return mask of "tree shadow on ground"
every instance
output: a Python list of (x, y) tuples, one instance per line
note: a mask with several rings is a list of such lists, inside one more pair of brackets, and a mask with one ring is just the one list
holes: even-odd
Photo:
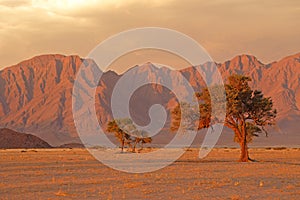
[(259, 161), (259, 163), (265, 163), (280, 164), (291, 165), (300, 166), (300, 163), (294, 162), (279, 161), (269, 160), (271, 161)]
[[(202, 163), (244, 163), (242, 162), (238, 162), (238, 160), (224, 160), (218, 159), (202, 160), (187, 159), (183, 160), (178, 160), (173, 163), (197, 163), (201, 164)], [(300, 163), (292, 162), (280, 161), (268, 160), (270, 161), (261, 160), (257, 160), (254, 162), (243, 162), (246, 163), (256, 163), (260, 164), (267, 163), (278, 164), (291, 165), (300, 166)]]
[(194, 159), (196, 160), (178, 160), (174, 162), (177, 163), (233, 163), (237, 161), (234, 160), (222, 160), (218, 159), (214, 160), (198, 160)]

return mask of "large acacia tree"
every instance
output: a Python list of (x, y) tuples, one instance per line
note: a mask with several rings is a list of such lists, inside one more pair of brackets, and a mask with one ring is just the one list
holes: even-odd
[[(200, 116), (198, 125), (199, 124), (197, 129), (208, 128), (212, 127), (216, 123), (222, 123), (226, 126), (234, 131), (234, 141), (240, 143), (241, 152), (239, 161), (243, 162), (254, 161), (249, 157), (248, 150), (248, 143), (252, 141), (253, 137), (258, 136), (257, 133), (264, 132), (267, 136), (266, 126), (275, 125), (276, 111), (273, 107), (273, 103), (270, 97), (264, 97), (261, 91), (251, 89), (248, 82), (252, 80), (248, 77), (240, 75), (233, 75), (228, 78), (228, 82), (225, 86), (226, 100), (226, 112), (225, 121), (220, 121), (213, 116), (212, 111), (212, 106), (218, 107), (223, 105), (221, 101), (219, 106), (218, 104), (218, 100), (214, 99), (214, 105), (212, 105), (211, 97), (209, 88), (204, 88), (201, 93), (196, 93), (199, 103)], [(177, 127), (180, 113), (178, 108), (180, 105), (173, 111), (173, 119), (175, 119), (172, 124), (173, 126)], [(217, 91), (218, 86), (214, 86), (214, 90)], [(213, 96), (216, 98), (217, 94)]]

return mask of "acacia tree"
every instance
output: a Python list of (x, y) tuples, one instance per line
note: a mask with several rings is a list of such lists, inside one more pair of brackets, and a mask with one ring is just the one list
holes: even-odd
[[(251, 89), (248, 82), (252, 80), (248, 77), (240, 75), (231, 75), (228, 80), (228, 84), (225, 84), (226, 102), (226, 112), (225, 121), (220, 121), (212, 116), (212, 110), (212, 106), (218, 107), (224, 105), (215, 98), (212, 104), (209, 88), (204, 88), (201, 93), (195, 93), (199, 101), (199, 107), (200, 113), (198, 129), (207, 128), (211, 127), (216, 123), (222, 123), (226, 126), (234, 131), (234, 141), (240, 143), (241, 152), (239, 161), (243, 162), (254, 161), (249, 157), (248, 148), (248, 143), (252, 141), (253, 137), (258, 136), (258, 132), (263, 132), (267, 135), (266, 126), (275, 125), (276, 111), (273, 107), (273, 103), (270, 97), (264, 97), (261, 91)], [(178, 126), (178, 116), (181, 112), (175, 111), (179, 108), (175, 108), (174, 112), (171, 113), (175, 116), (171, 126)], [(218, 85), (213, 87), (219, 87)]]
[(117, 120), (113, 120), (108, 123), (106, 131), (112, 133), (114, 133), (116, 138), (118, 139), (121, 144), (121, 149), (123, 153), (124, 149), (125, 144), (131, 145), (130, 144), (130, 135), (125, 132), (120, 128), (119, 127), (117, 122), (115, 121)]
[(115, 137), (120, 141), (121, 145), (122, 153), (126, 144), (130, 148), (132, 148), (132, 152), (135, 152), (136, 148), (136, 147), (139, 143), (143, 149), (143, 144), (152, 142), (152, 138), (147, 136), (148, 134), (147, 132), (142, 130), (138, 130), (134, 125), (131, 119), (127, 118), (123, 118), (125, 119), (121, 119), (113, 120), (108, 123), (107, 130), (109, 132), (115, 133)]
[(142, 130), (140, 131), (141, 130), (137, 130), (133, 133), (134, 135), (133, 139), (132, 137), (133, 145), (132, 150), (134, 153), (137, 145), (138, 144), (140, 144), (141, 148), (142, 150), (143, 148), (143, 144), (150, 143), (152, 142), (152, 138), (147, 136), (148, 134), (147, 132)]

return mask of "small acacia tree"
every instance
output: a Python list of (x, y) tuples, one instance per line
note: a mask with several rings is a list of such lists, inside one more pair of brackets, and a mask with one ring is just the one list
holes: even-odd
[[(234, 131), (234, 141), (240, 143), (241, 152), (239, 161), (243, 162), (254, 161), (249, 157), (248, 150), (248, 143), (252, 141), (253, 137), (258, 136), (257, 133), (261, 132), (265, 132), (266, 136), (268, 134), (264, 127), (275, 124), (276, 111), (273, 107), (272, 101), (270, 97), (267, 98), (263, 96), (262, 92), (257, 90), (253, 91), (247, 83), (252, 80), (248, 77), (240, 75), (231, 75), (228, 80), (228, 84), (225, 85), (226, 99), (226, 112), (225, 121), (221, 122), (226, 126)], [(200, 113), (198, 130), (199, 129), (212, 127), (214, 123), (220, 123), (219, 119), (214, 119), (212, 113), (212, 103), (209, 88), (204, 88), (201, 93), (195, 93), (199, 101), (199, 107)], [(180, 112), (178, 112), (180, 105), (178, 105), (172, 113), (174, 119), (172, 123), (173, 129), (178, 127), (178, 123)], [(214, 106), (218, 107), (223, 104), (217, 105), (219, 100), (214, 100)], [(213, 87), (219, 87), (218, 85)]]
[(142, 130), (138, 130), (134, 125), (131, 119), (127, 118), (123, 118), (125, 119), (119, 119), (110, 121), (108, 124), (107, 128), (107, 132), (115, 133), (115, 137), (118, 139), (121, 144), (121, 148), (123, 153), (125, 145), (128, 145), (129, 148), (132, 148), (132, 152), (135, 152), (136, 148), (136, 147), (139, 143), (142, 149), (143, 148), (143, 144), (152, 142), (152, 138), (147, 136), (148, 134), (147, 132)]
[(125, 132), (121, 129), (119, 127), (117, 122), (115, 121), (117, 120), (113, 120), (108, 123), (106, 131), (112, 133), (114, 133), (116, 138), (118, 139), (121, 145), (121, 149), (123, 153), (124, 149), (125, 144), (131, 145), (130, 144), (130, 135)]
[(148, 134), (147, 132), (142, 130), (143, 131), (136, 130), (134, 133), (134, 137), (132, 139), (133, 145), (132, 150), (134, 153), (137, 145), (138, 144), (140, 144), (141, 148), (142, 150), (143, 148), (143, 144), (150, 143), (152, 142), (152, 138), (147, 136)]

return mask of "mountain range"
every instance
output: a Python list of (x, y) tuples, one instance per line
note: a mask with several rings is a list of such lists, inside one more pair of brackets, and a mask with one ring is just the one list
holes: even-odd
[[(300, 123), (300, 53), (299, 53), (265, 65), (252, 55), (239, 55), (223, 63), (208, 63), (179, 70), (174, 70), (164, 67), (160, 68), (149, 62), (139, 66), (135, 66), (123, 74), (118, 74), (113, 71), (102, 72), (93, 60), (80, 58), (79, 56), (67, 56), (55, 54), (37, 56), (19, 63), (13, 66), (6, 67), (0, 71), (0, 127), (28, 133), (35, 135), (55, 146), (62, 144), (80, 141), (74, 124), (72, 108), (72, 96), (76, 98), (76, 116), (83, 118), (78, 125), (89, 134), (90, 116), (85, 107), (86, 97), (93, 95), (87, 88), (95, 88), (95, 109), (99, 123), (105, 130), (107, 122), (112, 119), (111, 100), (117, 85), (120, 89), (120, 105), (116, 104), (116, 108), (122, 106), (126, 98), (126, 88), (132, 88), (135, 84), (145, 80), (152, 83), (136, 88), (129, 100), (129, 108), (132, 119), (139, 125), (144, 126), (150, 123), (149, 109), (155, 104), (161, 104), (166, 110), (166, 117), (167, 121), (164, 125), (164, 130), (154, 139), (158, 144), (160, 140), (165, 142), (172, 138), (172, 134), (167, 132), (170, 119), (170, 112), (178, 101), (175, 94), (179, 94), (185, 98), (193, 96), (192, 92), (186, 84), (189, 83), (195, 91), (200, 91), (205, 85), (204, 79), (196, 69), (209, 72), (211, 77), (203, 77), (209, 80), (214, 79), (217, 72), (212, 70), (212, 65), (216, 65), (224, 81), (233, 73), (248, 75), (252, 80), (250, 84), (253, 89), (259, 89), (267, 96), (272, 97), (274, 105), (278, 112), (277, 125), (271, 132), (269, 140), (265, 139), (257, 140), (257, 145), (298, 145), (300, 140)], [(221, 135), (220, 144), (226, 145), (232, 142), (232, 135), (228, 134)], [(79, 89), (81, 92), (74, 94), (73, 89), (75, 78), (80, 73)], [(168, 85), (168, 88), (160, 84)], [(101, 79), (97, 80), (100, 75)]]

